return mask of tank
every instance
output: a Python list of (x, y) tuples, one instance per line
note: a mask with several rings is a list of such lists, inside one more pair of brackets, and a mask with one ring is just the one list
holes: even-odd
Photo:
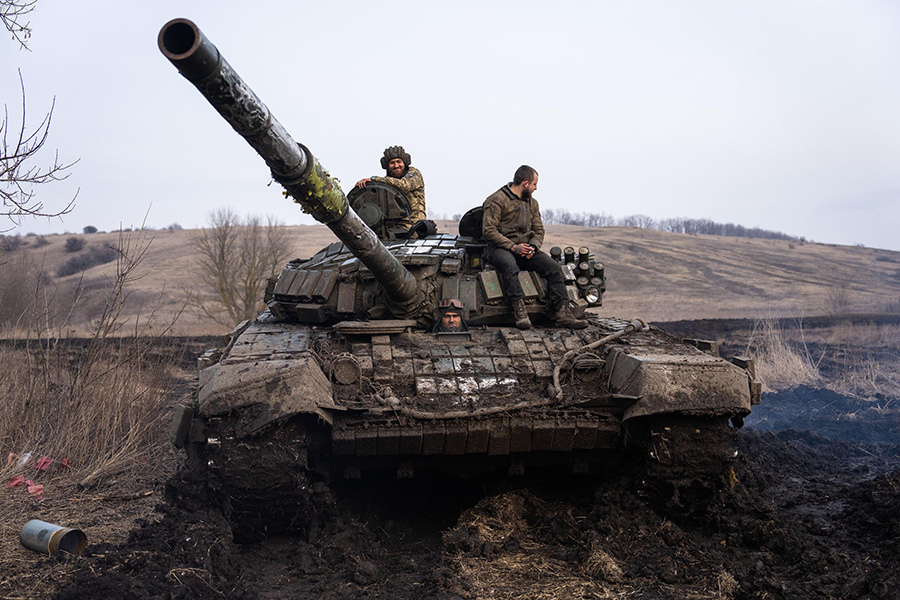
[[(248, 539), (265, 531), (307, 530), (316, 518), (316, 500), (335, 479), (361, 479), (375, 472), (407, 479), (426, 469), (466, 478), (490, 472), (513, 476), (544, 468), (601, 474), (633, 462), (645, 476), (660, 482), (674, 495), (699, 477), (724, 482), (732, 455), (728, 441), (761, 395), (751, 360), (720, 358), (715, 342), (677, 339), (641, 320), (598, 315), (606, 285), (603, 264), (587, 246), (550, 249), (563, 272), (573, 313), (589, 322), (582, 330), (554, 329), (545, 319), (547, 281), (532, 273), (519, 274), (534, 329), (518, 331), (497, 272), (484, 260), (480, 207), (469, 211), (460, 221), (458, 233), (431, 233), (427, 227), (398, 228), (410, 208), (401, 191), (374, 182), (347, 195), (306, 147), (297, 144), (191, 20), (176, 19), (163, 26), (157, 41), (162, 52), (265, 161), (290, 198), (334, 233), (336, 240), (310, 258), (291, 260), (266, 288), (264, 313), (234, 329), (224, 350), (209, 350), (199, 358), (199, 386), (195, 399), (177, 408), (169, 437), (223, 499), (238, 535)], [(458, 332), (435, 331), (443, 305), (458, 305), (466, 326)]]

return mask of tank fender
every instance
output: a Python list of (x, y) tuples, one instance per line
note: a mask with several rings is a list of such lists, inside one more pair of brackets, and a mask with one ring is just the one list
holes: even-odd
[(618, 348), (609, 353), (605, 369), (611, 393), (640, 397), (625, 412), (624, 419), (675, 412), (723, 415), (744, 415), (750, 413), (751, 397), (746, 371), (723, 359), (697, 351), (696, 354), (684, 355), (649, 352), (645, 353), (638, 349), (631, 349), (628, 354)]
[(298, 414), (316, 414), (331, 425), (332, 418), (330, 409), (334, 408), (332, 384), (322, 371), (317, 361), (309, 355), (290, 359), (242, 362), (238, 363), (220, 363), (203, 370), (198, 397), (198, 413), (206, 418), (258, 405), (258, 413), (253, 422), (253, 430), (258, 429), (275, 420)]

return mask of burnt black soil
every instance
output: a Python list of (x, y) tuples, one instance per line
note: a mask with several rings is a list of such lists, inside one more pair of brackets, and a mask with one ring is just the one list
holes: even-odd
[[(707, 504), (674, 511), (670, 499), (653, 494), (637, 476), (625, 473), (600, 481), (551, 475), (524, 480), (454, 481), (427, 476), (403, 483), (379, 478), (332, 487), (335, 518), (304, 539), (282, 536), (271, 530), (263, 543), (234, 544), (228, 522), (213, 508), (218, 504), (182, 471), (173, 479), (153, 521), (136, 523), (132, 538), (122, 546), (91, 545), (75, 578), (59, 591), (58, 598), (399, 598), (590, 598), (885, 599), (900, 598), (900, 440), (896, 411), (881, 411), (830, 391), (802, 388), (765, 396), (733, 443), (738, 455), (729, 482)], [(855, 412), (866, 418), (842, 418)]]

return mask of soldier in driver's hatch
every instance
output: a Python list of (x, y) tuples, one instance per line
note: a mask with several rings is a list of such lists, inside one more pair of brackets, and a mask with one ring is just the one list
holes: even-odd
[(548, 283), (549, 316), (558, 326), (579, 329), (587, 327), (587, 321), (576, 319), (571, 310), (560, 265), (548, 255), (540, 251), (544, 236), (544, 229), (537, 200), (531, 195), (538, 187), (538, 173), (531, 166), (523, 165), (516, 170), (513, 180), (488, 197), (483, 204), (483, 236), (488, 243), (487, 260), (500, 271), (505, 291), (513, 309), (516, 326), (520, 329), (530, 329), (532, 325), (528, 315), (518, 274), (521, 270), (534, 271), (546, 278)]
[(458, 333), (468, 331), (468, 327), (465, 321), (465, 310), (461, 300), (454, 298), (449, 298), (442, 300), (439, 307), (440, 315), (433, 329), (434, 333)]
[(426, 219), (425, 190), (424, 182), (421, 172), (411, 165), (411, 157), (402, 146), (392, 146), (385, 149), (380, 165), (386, 170), (386, 176), (374, 176), (358, 181), (355, 187), (364, 188), (369, 181), (377, 181), (394, 186), (405, 194), (410, 204), (411, 212), (409, 218), (399, 222), (398, 225), (404, 229), (409, 230), (412, 225)]

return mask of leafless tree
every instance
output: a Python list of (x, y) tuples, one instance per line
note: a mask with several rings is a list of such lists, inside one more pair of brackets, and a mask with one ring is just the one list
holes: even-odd
[[(55, 97), (50, 109), (37, 128), (29, 132), (26, 126), (26, 101), (24, 83), (19, 71), (21, 94), (21, 121), (18, 127), (10, 124), (8, 106), (4, 103), (3, 119), (0, 123), (0, 200), (2, 204), (0, 215), (8, 218), (14, 225), (18, 225), (23, 216), (37, 216), (54, 217), (70, 212), (74, 205), (74, 196), (62, 210), (47, 210), (36, 196), (36, 186), (66, 179), (69, 174), (67, 170), (75, 163), (61, 164), (57, 153), (49, 166), (41, 166), (35, 163), (47, 140), (55, 104)], [(31, 36), (30, 22), (22, 21), (34, 8), (37, 0), (0, 0), (0, 21), (21, 48), (28, 50), (27, 41)]]
[(22, 22), (22, 19), (34, 10), (37, 0), (0, 0), (0, 21), (10, 34), (11, 33), (14, 40), (19, 43), (21, 49), (28, 49), (27, 42), (31, 35), (30, 22)]
[(619, 221), (620, 226), (644, 229), (651, 229), (656, 227), (656, 221), (647, 215), (639, 214), (622, 217)]
[(259, 216), (252, 216), (242, 219), (230, 208), (221, 208), (208, 214), (208, 228), (199, 230), (191, 236), (191, 243), (197, 254), (197, 281), (201, 292), (195, 295), (194, 304), (203, 315), (229, 327), (243, 320), (255, 317), (259, 311), (267, 278), (278, 272), (290, 256), (291, 246), (288, 232), (275, 217), (268, 216), (265, 221)]
[(21, 122), (14, 133), (10, 131), (10, 124), (7, 106), (4, 103), (4, 114), (0, 126), (0, 199), (2, 203), (0, 214), (10, 219), (14, 224), (18, 224), (23, 216), (54, 217), (70, 212), (74, 205), (74, 196), (62, 210), (46, 210), (42, 201), (36, 197), (36, 187), (45, 184), (66, 179), (69, 175), (68, 170), (74, 163), (64, 164), (59, 162), (58, 152), (49, 166), (41, 166), (35, 163), (36, 158), (46, 143), (48, 136), (55, 103), (55, 98), (50, 110), (35, 130), (28, 132), (26, 128), (26, 107), (24, 85), (19, 74), (22, 87)]

